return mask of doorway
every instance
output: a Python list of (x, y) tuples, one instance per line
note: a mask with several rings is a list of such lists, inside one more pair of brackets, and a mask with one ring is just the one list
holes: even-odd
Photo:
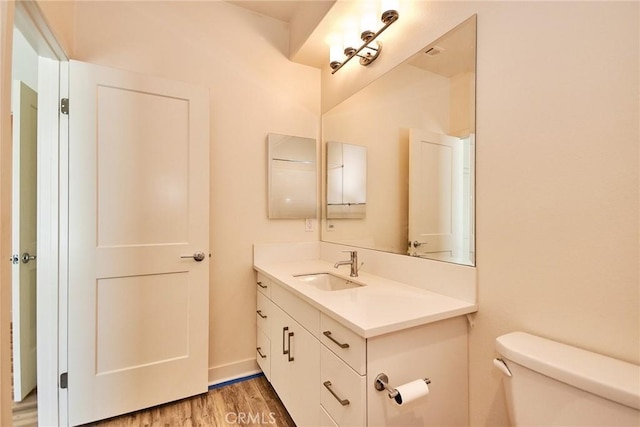
[(37, 425), (36, 318), (36, 251), (37, 229), (36, 225), (37, 177), (37, 99), (38, 55), (18, 29), (14, 25), (13, 38), (12, 67), (12, 133), (13, 155), (12, 206), (12, 331), (12, 388), (14, 425)]
[[(14, 36), (14, 43), (22, 43), (35, 51), (35, 55), (19, 76), (15, 74), (15, 67), (25, 66), (12, 54), (12, 70), (3, 69), (2, 78), (5, 85), (15, 77), (30, 84), (20, 84), (31, 88), (38, 92), (37, 122), (37, 175), (36, 184), (37, 204), (36, 215), (37, 233), (34, 246), (24, 250), (11, 245), (11, 237), (3, 233), (2, 246), (11, 249), (12, 259), (7, 270), (14, 276), (13, 253), (18, 255), (18, 265), (38, 266), (28, 273), (36, 276), (37, 290), (31, 293), (36, 295), (36, 315), (32, 317), (30, 327), (37, 331), (37, 359), (36, 363), (37, 379), (37, 398), (33, 398), (33, 407), (37, 399), (37, 413), (41, 425), (66, 425), (65, 397), (58, 387), (59, 370), (66, 368), (64, 350), (58, 346), (62, 343), (58, 328), (66, 325), (59, 315), (59, 306), (64, 298), (64, 290), (59, 289), (60, 278), (65, 272), (59, 265), (66, 265), (66, 258), (59, 253), (64, 253), (64, 239), (59, 239), (60, 229), (65, 227), (60, 221), (60, 209), (65, 200), (59, 189), (66, 183), (59, 181), (61, 168), (65, 166), (60, 146), (65, 146), (66, 130), (63, 117), (59, 113), (61, 94), (66, 93), (66, 55), (48, 27), (37, 3), (33, 0), (15, 1), (15, 9), (8, 8), (7, 27), (3, 28), (4, 37), (8, 37), (7, 28), (20, 33)], [(9, 336), (3, 336), (3, 361), (9, 365)], [(3, 297), (1, 310), (11, 312), (13, 304)], [(3, 393), (11, 393), (11, 380), (2, 380)], [(2, 139), (3, 152), (10, 152), (11, 138)], [(10, 194), (11, 181), (6, 180), (2, 182), (4, 194)], [(9, 316), (3, 317), (3, 330), (10, 331)], [(25, 252), (29, 253), (25, 263), (20, 259)], [(3, 280), (3, 286), (12, 286)], [(24, 77), (25, 72), (31, 76)]]

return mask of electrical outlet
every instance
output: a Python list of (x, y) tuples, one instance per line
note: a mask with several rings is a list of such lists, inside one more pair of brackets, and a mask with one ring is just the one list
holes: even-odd
[(313, 219), (305, 219), (305, 230), (306, 232), (310, 232), (314, 231), (314, 223)]

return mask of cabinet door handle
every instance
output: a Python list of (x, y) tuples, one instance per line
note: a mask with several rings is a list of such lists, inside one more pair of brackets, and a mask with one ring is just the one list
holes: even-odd
[(325, 381), (323, 384), (327, 389), (338, 401), (342, 406), (346, 406), (350, 404), (350, 401), (347, 399), (342, 399), (331, 389), (332, 383), (329, 381)]
[(288, 351), (285, 347), (285, 335), (289, 328), (287, 327), (283, 327), (282, 338), (282, 354), (285, 355), (289, 353), (289, 349)]
[(347, 343), (341, 343), (339, 342), (331, 336), (331, 331), (324, 331), (323, 334), (324, 335), (333, 342), (341, 348), (344, 349), (349, 348), (349, 344)]
[(261, 352), (261, 347), (257, 347), (256, 349), (261, 358), (266, 358), (268, 357)]
[(268, 287), (267, 285), (263, 285), (261, 281), (259, 281), (258, 280), (257, 285), (260, 287), (264, 289), (267, 289)]
[(290, 362), (294, 361), (294, 357), (291, 356), (291, 337), (295, 336), (294, 335), (294, 332), (290, 332), (289, 331), (287, 341), (288, 339), (288, 350), (287, 354), (288, 358), (288, 362)]
[(265, 319), (269, 316), (266, 315), (263, 315), (261, 311), (262, 310), (257, 310), (256, 312), (261, 318)]

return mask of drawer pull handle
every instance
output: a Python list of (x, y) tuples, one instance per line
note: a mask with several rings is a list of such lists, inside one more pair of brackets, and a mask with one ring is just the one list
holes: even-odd
[(289, 352), (290, 351), (286, 349), (285, 344), (285, 335), (289, 328), (287, 327), (283, 327), (282, 338), (282, 353), (283, 355), (287, 355)]
[(290, 362), (294, 361), (294, 357), (291, 356), (291, 337), (295, 336), (294, 335), (294, 332), (290, 332), (289, 331), (287, 341), (288, 339), (288, 351), (287, 349), (288, 362)]
[(267, 285), (263, 285), (261, 281), (259, 281), (258, 280), (257, 285), (260, 287), (264, 289), (267, 289), (268, 287)]
[(341, 343), (339, 342), (331, 336), (331, 331), (324, 331), (323, 334), (324, 335), (333, 342), (341, 348), (344, 349), (349, 348), (349, 344), (347, 343)]
[(268, 317), (267, 315), (263, 315), (261, 311), (262, 310), (257, 310), (256, 312), (262, 319), (266, 319)]
[(327, 389), (338, 401), (342, 406), (346, 406), (350, 404), (350, 401), (347, 399), (342, 399), (331, 389), (332, 383), (329, 381), (325, 381), (323, 384)]
[(261, 358), (266, 358), (268, 357), (261, 352), (261, 347), (257, 347), (256, 349)]

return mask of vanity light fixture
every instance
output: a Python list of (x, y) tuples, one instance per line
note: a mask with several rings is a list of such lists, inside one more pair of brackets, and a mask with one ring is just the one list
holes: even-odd
[(344, 37), (344, 48), (334, 42), (330, 46), (330, 66), (332, 69), (332, 74), (335, 74), (339, 69), (357, 55), (360, 59), (360, 65), (367, 66), (377, 59), (381, 52), (382, 48), (382, 43), (374, 40), (392, 24), (399, 19), (397, 0), (385, 0), (383, 3), (383, 12), (380, 19), (383, 25), (379, 30), (375, 31), (371, 30), (371, 26), (375, 25), (375, 16), (373, 20), (369, 14), (362, 17), (362, 28), (360, 38), (363, 43), (356, 49), (357, 41), (353, 42), (353, 37), (347, 32)]

